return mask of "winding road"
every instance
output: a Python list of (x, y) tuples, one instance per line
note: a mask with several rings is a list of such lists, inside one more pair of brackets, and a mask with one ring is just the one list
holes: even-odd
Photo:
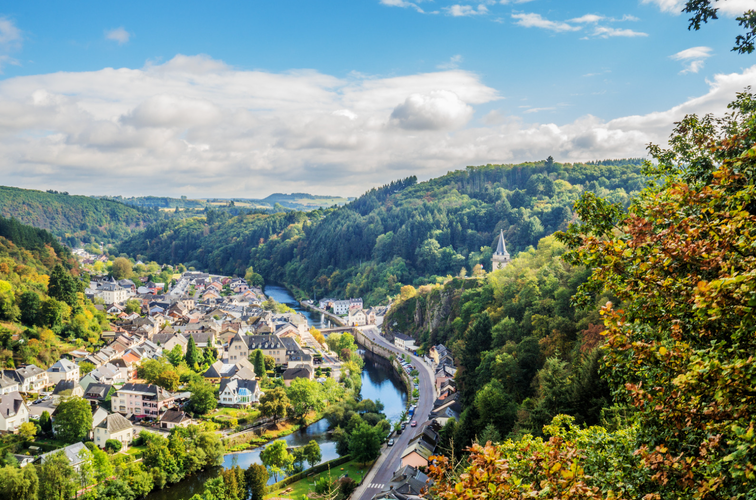
[(376, 494), (384, 490), (394, 474), (401, 465), (401, 457), (411, 439), (420, 433), (432, 410), (435, 399), (434, 372), (421, 358), (398, 348), (381, 336), (378, 327), (360, 327), (367, 337), (382, 346), (398, 354), (408, 354), (412, 359), (412, 365), (419, 371), (419, 396), (415, 413), (413, 419), (418, 422), (418, 426), (413, 428), (409, 426), (399, 435), (394, 437), (394, 444), (391, 448), (384, 444), (381, 456), (355, 492), (351, 498), (358, 500), (369, 500)]

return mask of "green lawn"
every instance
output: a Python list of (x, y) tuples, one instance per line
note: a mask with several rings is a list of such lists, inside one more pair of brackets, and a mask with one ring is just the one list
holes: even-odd
[[(325, 471), (291, 484), (275, 492), (269, 494), (264, 498), (284, 498), (294, 500), (299, 500), (305, 495), (311, 491), (315, 492), (314, 487), (315, 483), (323, 476), (327, 476), (330, 471)], [(369, 464), (363, 467), (359, 467), (354, 461), (351, 461), (331, 469), (330, 473), (332, 480), (336, 480), (345, 474), (357, 482), (360, 482), (365, 472), (369, 469)]]

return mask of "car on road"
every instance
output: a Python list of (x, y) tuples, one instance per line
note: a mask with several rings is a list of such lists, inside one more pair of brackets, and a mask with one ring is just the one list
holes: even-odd
[(404, 421), (401, 425), (401, 430), (404, 430), (406, 427), (407, 423), (405, 422)]
[(389, 446), (393, 446), (394, 444), (394, 439), (390, 439), (387, 444)]
[(416, 427), (417, 425), (417, 421), (413, 420), (411, 423), (411, 427)]

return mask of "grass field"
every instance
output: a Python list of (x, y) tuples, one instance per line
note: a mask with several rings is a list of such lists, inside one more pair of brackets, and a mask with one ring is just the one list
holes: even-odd
[[(274, 498), (281, 498), (293, 500), (301, 500), (302, 496), (315, 491), (314, 486), (317, 481), (323, 476), (328, 476), (329, 471), (325, 471), (291, 484), (279, 490), (266, 495), (265, 499)], [(360, 482), (364, 474), (369, 469), (369, 464), (359, 468), (355, 462), (351, 461), (331, 470), (330, 473), (332, 480), (336, 480), (345, 474), (357, 482)]]

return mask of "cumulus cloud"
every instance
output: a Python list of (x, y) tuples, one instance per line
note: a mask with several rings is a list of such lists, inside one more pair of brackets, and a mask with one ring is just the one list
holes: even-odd
[(418, 6), (417, 3), (410, 2), (405, 0), (380, 0), (380, 4), (393, 7), (410, 8), (414, 9), (421, 13), (424, 13), (423, 9)]
[(756, 65), (742, 72), (712, 77), (709, 93), (665, 111), (605, 121), (589, 115), (567, 123), (551, 123), (545, 109), (531, 108), (519, 118), (498, 110), (472, 121), (475, 110), (502, 99), (498, 92), (482, 83), (477, 74), (455, 70), (381, 78), (356, 75), (340, 78), (310, 70), (294, 70), (282, 73), (239, 70), (205, 56), (178, 56), (165, 64), (84, 72), (66, 72), (9, 78), (0, 81), (0, 174), (4, 184), (38, 188), (54, 188), (82, 194), (140, 194), (260, 197), (276, 191), (303, 191), (357, 195), (371, 187), (411, 174), (426, 179), (466, 165), (525, 161), (552, 155), (561, 161), (643, 156), (648, 142), (665, 143), (673, 124), (687, 113), (723, 113), (735, 94), (756, 80)]
[(540, 14), (532, 13), (512, 13), (512, 18), (516, 20), (516, 24), (528, 28), (532, 27), (545, 29), (557, 32), (573, 31), (577, 31), (582, 28), (578, 26), (573, 26), (564, 22), (553, 21), (543, 18)]
[(569, 22), (578, 23), (595, 23), (606, 19), (605, 16), (593, 14), (587, 14), (577, 18), (570, 19)]
[(398, 127), (409, 130), (443, 130), (461, 127), (472, 117), (473, 108), (460, 99), (458, 95), (453, 92), (445, 90), (439, 90), (426, 94), (412, 94), (401, 104), (395, 107), (390, 118), (391, 124)]
[(704, 61), (712, 55), (712, 50), (710, 47), (702, 46), (686, 49), (670, 56), (671, 59), (681, 61), (684, 65), (684, 69), (680, 72), (681, 74), (692, 73), (697, 73), (704, 65)]
[(105, 35), (106, 39), (116, 41), (120, 46), (126, 43), (130, 40), (131, 34), (122, 27), (121, 27), (110, 30), (106, 30)]
[(483, 4), (479, 4), (477, 8), (469, 5), (460, 5), (456, 4), (449, 7), (445, 7), (443, 10), (449, 15), (455, 17), (459, 17), (479, 15), (483, 15), (488, 13), (488, 8)]

